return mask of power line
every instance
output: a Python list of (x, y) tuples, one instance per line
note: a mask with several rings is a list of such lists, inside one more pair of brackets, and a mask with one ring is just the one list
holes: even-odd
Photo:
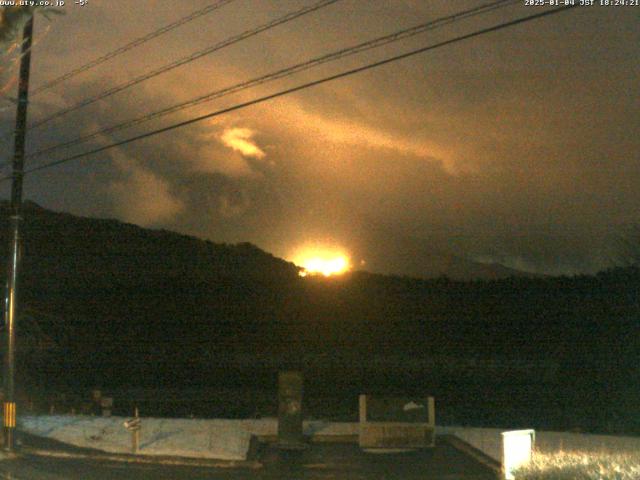
[(265, 31), (298, 18), (309, 13), (313, 12), (337, 2), (341, 0), (322, 0), (314, 4), (301, 8), (260, 26), (233, 36), (201, 51), (196, 52), (145, 74), (141, 75), (87, 99), (81, 101), (69, 107), (62, 109), (55, 113), (30, 125), (30, 129), (35, 129), (55, 119), (106, 98), (159, 75), (172, 70), (227, 47)]
[[(479, 30), (431, 45), (417, 49), (379, 61), (306, 83), (265, 96), (174, 124), (101, 147), (24, 170), (26, 174), (63, 164), (114, 148), (208, 119), (238, 110), (319, 85), (378, 67), (403, 59), (448, 45), (537, 19), (559, 13), (576, 7), (578, 5), (569, 5), (523, 17)], [(12, 177), (6, 176), (0, 178), (2, 182)]]
[(519, 0), (499, 0), (487, 4), (405, 29), (346, 48), (308, 60), (286, 68), (219, 90), (195, 98), (134, 119), (81, 136), (74, 139), (39, 150), (27, 156), (27, 158), (38, 157), (60, 149), (80, 144), (98, 136), (113, 133), (173, 113), (259, 85), (272, 81), (290, 76), (313, 67), (372, 49), (435, 29), (475, 15), (481, 14), (519, 2)]
[[(59, 84), (68, 79), (97, 66), (115, 57), (185, 24), (214, 11), (236, 0), (219, 0), (207, 6), (158, 29), (123, 46), (85, 64), (69, 72), (30, 91), (31, 98), (41, 92), (49, 89)], [(0, 144), (5, 143), (10, 139), (12, 133), (10, 132), (0, 139)], [(1, 162), (0, 167), (1, 169), (10, 162)]]
[(208, 14), (235, 0), (219, 0), (207, 6), (160, 28), (123, 46), (70, 71), (34, 89), (31, 93), (32, 96), (49, 89), (81, 73), (97, 66), (127, 51), (132, 49), (173, 30), (198, 18)]

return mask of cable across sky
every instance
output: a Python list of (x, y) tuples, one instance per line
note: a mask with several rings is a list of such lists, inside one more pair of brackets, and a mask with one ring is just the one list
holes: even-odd
[(335, 3), (341, 0), (322, 0), (313, 4), (288, 13), (276, 19), (254, 28), (228, 38), (214, 45), (182, 58), (111, 88), (94, 96), (83, 100), (69, 107), (60, 110), (30, 125), (30, 129), (37, 128), (53, 120), (99, 101), (157, 76), (182, 66), (208, 55), (278, 26)]
[(89, 70), (111, 59), (143, 44), (175, 29), (194, 20), (210, 13), (236, 0), (219, 0), (211, 4), (190, 14), (130, 42), (89, 62), (66, 73), (37, 87), (30, 92), (30, 96), (36, 95), (57, 85), (81, 73)]
[(308, 69), (411, 37), (435, 29), (451, 24), (455, 22), (514, 4), (520, 0), (499, 0), (470, 9), (423, 23), (419, 25), (408, 28), (323, 55), (305, 61), (286, 68), (220, 89), (181, 103), (87, 134), (68, 141), (45, 148), (30, 154), (25, 158), (36, 158), (60, 149), (78, 145), (98, 136), (108, 134), (145, 123), (149, 121), (235, 93), (276, 80), (288, 77)]
[[(245, 108), (309, 88), (366, 71), (423, 53), (466, 40), (538, 19), (560, 13), (575, 8), (574, 4), (526, 16), (481, 29), (443, 41), (413, 50), (336, 74), (305, 83), (242, 103), (183, 121), (138, 135), (107, 145), (54, 161), (30, 168), (25, 170), (25, 174), (50, 168), (99, 153), (116, 147), (121, 146), (208, 119)], [(0, 177), (0, 181), (11, 179), (11, 175)]]
[[(96, 67), (101, 64), (177, 28), (212, 12), (236, 0), (218, 0), (201, 9), (195, 11), (190, 14), (151, 32), (95, 59), (31, 90), (29, 93), (31, 100), (36, 95), (42, 92), (50, 89), (77, 75)], [(10, 132), (0, 138), (0, 143), (7, 143), (13, 134)], [(9, 162), (0, 162), (0, 168)]]

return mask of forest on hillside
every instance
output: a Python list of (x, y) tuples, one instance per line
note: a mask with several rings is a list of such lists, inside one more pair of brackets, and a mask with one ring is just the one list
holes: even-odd
[[(640, 433), (640, 420), (635, 411), (640, 399), (640, 268), (617, 268), (591, 276), (520, 278), (458, 282), (446, 278), (419, 279), (354, 272), (339, 278), (299, 277), (297, 267), (248, 244), (222, 245), (169, 232), (147, 230), (112, 220), (86, 219), (33, 207), (26, 219), (19, 327), (21, 372), (26, 390), (87, 389), (97, 385), (105, 389), (144, 388), (273, 388), (275, 372), (286, 367), (304, 371), (309, 392), (351, 396), (360, 391), (436, 393), (451, 421), (491, 424), (510, 417), (511, 424), (530, 420), (549, 427)], [(0, 224), (0, 253), (6, 258), (6, 227)]]

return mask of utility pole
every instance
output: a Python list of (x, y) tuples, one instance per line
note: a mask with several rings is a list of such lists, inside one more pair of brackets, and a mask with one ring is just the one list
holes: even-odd
[(33, 14), (24, 27), (22, 38), (15, 134), (10, 213), (10, 237), (9, 256), (7, 268), (7, 285), (5, 301), (5, 340), (3, 385), (4, 389), (3, 419), (4, 427), (4, 449), (10, 451), (14, 450), (14, 434), (16, 423), (15, 383), (16, 318), (18, 309), (17, 292), (21, 251), (22, 198), (28, 98), (29, 79), (33, 25)]

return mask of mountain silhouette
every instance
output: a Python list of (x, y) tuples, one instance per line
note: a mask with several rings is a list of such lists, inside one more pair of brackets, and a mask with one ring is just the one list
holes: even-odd
[[(227, 246), (163, 230), (149, 230), (114, 220), (86, 218), (53, 212), (27, 202), (24, 217), (24, 242), (19, 290), (18, 331), (19, 384), (28, 389), (87, 388), (98, 385), (112, 389), (135, 387), (150, 389), (222, 387), (273, 388), (276, 372), (287, 367), (305, 371), (305, 389), (353, 398), (364, 391), (435, 393), (450, 410), (442, 413), (455, 421), (454, 405), (472, 418), (505, 419), (505, 408), (516, 418), (537, 418), (555, 428), (575, 425), (600, 431), (615, 419), (624, 431), (640, 431), (640, 425), (626, 418), (638, 403), (640, 316), (640, 271), (635, 267), (612, 270), (592, 276), (560, 277), (514, 277), (459, 282), (444, 275), (432, 280), (354, 271), (340, 277), (298, 276), (299, 268), (248, 243)], [(4, 276), (8, 249), (8, 204), (0, 205), (0, 267)], [(425, 260), (418, 249), (409, 253), (417, 262)]]

